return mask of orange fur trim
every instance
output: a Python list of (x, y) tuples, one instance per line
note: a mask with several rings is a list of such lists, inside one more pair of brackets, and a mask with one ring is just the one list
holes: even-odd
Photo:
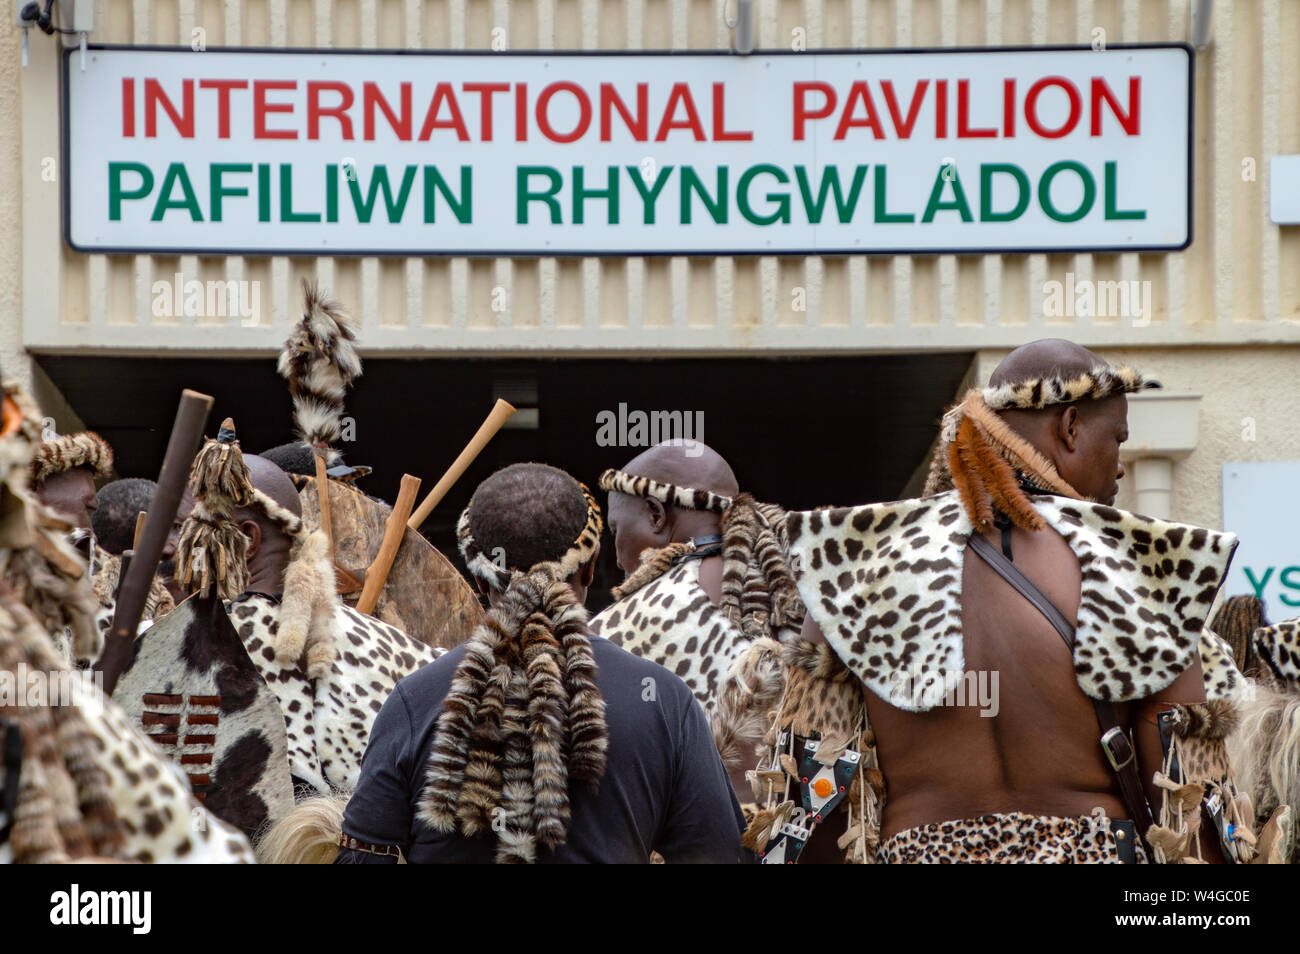
[(963, 420), (950, 447), (950, 468), (954, 484), (965, 506), (972, 524), (979, 528), (986, 528), (992, 525), (993, 517), (989, 499), (974, 463), (970, 442), (975, 427), (967, 420)]
[(965, 423), (969, 423), (976, 435), (973, 441), (974, 454), (977, 464), (981, 469), (981, 479), (994, 504), (1018, 526), (1031, 531), (1042, 530), (1046, 523), (1031, 505), (1026, 494), (1020, 487), (1013, 467), (991, 444), (975, 422), (968, 417)]
[(1048, 489), (1075, 499), (1085, 498), (1061, 477), (1055, 466), (1024, 438), (1015, 431), (985, 403), (982, 394), (974, 390), (964, 402), (966, 416), (972, 418), (997, 449), (1010, 460), (1012, 465), (1025, 472)]

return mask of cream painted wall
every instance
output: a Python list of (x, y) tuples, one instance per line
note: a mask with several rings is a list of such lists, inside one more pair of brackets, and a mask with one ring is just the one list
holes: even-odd
[[(1111, 364), (1129, 363), (1156, 377), (1168, 390), (1202, 394), (1197, 448), (1189, 457), (1174, 464), (1172, 515), (1173, 520), (1215, 528), (1222, 526), (1222, 466), (1229, 461), (1269, 461), (1300, 460), (1300, 347), (1098, 349)], [(976, 377), (982, 385), (1006, 352), (985, 352), (977, 354)], [(1122, 481), (1117, 506), (1133, 508), (1134, 498), (1131, 480)], [(1248, 425), (1253, 420), (1255, 440), (1242, 439)]]
[[(1150, 326), (1115, 317), (1062, 323), (1074, 338), (1098, 346), (1300, 344), (1300, 228), (1272, 226), (1267, 215), (1268, 157), (1300, 152), (1300, 1), (1215, 3), (1212, 44), (1195, 58), (1194, 243), (1185, 252), (1004, 255), (471, 259), (452, 257), (410, 259), (84, 255), (67, 250), (44, 189), (30, 182), (43, 157), (57, 152), (58, 93), (54, 38), (32, 34), (32, 68), (23, 76), (20, 118), (9, 95), (0, 100), (0, 163), (12, 182), (20, 143), (26, 172), (23, 233), (15, 232), (14, 193), (5, 189), (0, 261), (11, 268), (21, 253), (29, 257), (21, 302), (24, 342), (41, 350), (221, 353), (274, 351), (297, 312), (297, 278), (316, 276), (355, 312), (367, 352), (491, 354), (677, 354), (916, 351), (1007, 347), (1052, 332), (1056, 323), (1043, 314), (1044, 282), (1067, 278), (1150, 282)], [(337, 47), (487, 50), (500, 27), (512, 50), (728, 49), (727, 0), (114, 0), (97, 0), (95, 42), (189, 45), (200, 28), (210, 46)], [(1189, 0), (757, 0), (757, 46), (788, 49), (798, 38), (807, 48), (1089, 44), (1104, 34), (1105, 43), (1186, 41), (1189, 34)], [(265, 301), (259, 326), (244, 329), (225, 320), (152, 319), (150, 288), (179, 271), (194, 279), (258, 281)], [(1, 88), (12, 92), (18, 72), (18, 31), (0, 25)], [(16, 291), (7, 287), (0, 303), (0, 359), (19, 348), (12, 320)], [(497, 310), (498, 289), (506, 291), (507, 311)], [(792, 307), (797, 288), (808, 310)]]

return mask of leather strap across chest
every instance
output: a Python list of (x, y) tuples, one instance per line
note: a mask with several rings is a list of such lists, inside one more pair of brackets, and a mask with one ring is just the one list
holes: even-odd
[[(1128, 734), (1118, 723), (1111, 702), (1089, 698), (1093, 703), (1101, 731), (1100, 744), (1116, 776), (1124, 801), (1144, 843), (1146, 830), (1155, 822), (1137, 771), (1135, 750)], [(1020, 570), (980, 533), (973, 533), (969, 540), (970, 549), (1015, 589), (1051, 623), (1066, 644), (1073, 657), (1075, 630), (1057, 606)]]

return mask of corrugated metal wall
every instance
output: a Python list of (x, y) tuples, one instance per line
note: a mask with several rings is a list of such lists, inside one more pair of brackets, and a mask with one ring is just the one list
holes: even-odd
[[(860, 256), (584, 259), (312, 259), (81, 255), (63, 246), (46, 200), (24, 189), (24, 248), (51, 253), (24, 267), (24, 344), (38, 350), (101, 348), (236, 351), (277, 347), (296, 312), (298, 276), (317, 276), (358, 315), (367, 351), (521, 353), (543, 348), (566, 352), (658, 349), (686, 353), (922, 350), (1012, 346), (1038, 334), (1063, 333), (1097, 346), (1300, 341), (1300, 227), (1279, 229), (1267, 221), (1268, 156), (1300, 152), (1300, 4), (1290, 0), (1228, 3), (1216, 2), (1213, 44), (1196, 55), (1194, 244), (1184, 253), (871, 257)], [(191, 45), (199, 28), (207, 46), (491, 49), (496, 27), (511, 49), (728, 49), (730, 2), (711, 0), (97, 0), (95, 42)], [(1107, 43), (1187, 40), (1190, 0), (756, 0), (759, 48), (789, 48), (800, 30), (808, 48), (1091, 43), (1100, 27)], [(260, 280), (267, 305), (258, 328), (241, 328), (237, 319), (152, 319), (150, 285), (177, 272), (189, 279)], [(1149, 328), (1116, 319), (1050, 322), (1042, 316), (1043, 284), (1071, 272), (1079, 279), (1152, 281), (1154, 313)], [(23, 169), (33, 170), (50, 150), (51, 123), (35, 113), (58, 105), (52, 68), (44, 60), (23, 76)], [(795, 287), (806, 290), (807, 311), (792, 309)], [(504, 288), (505, 310), (492, 310), (496, 288)]]

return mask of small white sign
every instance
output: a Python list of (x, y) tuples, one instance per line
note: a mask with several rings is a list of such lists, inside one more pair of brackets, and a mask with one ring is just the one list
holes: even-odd
[(1265, 599), (1268, 618), (1275, 621), (1300, 615), (1300, 508), (1296, 504), (1296, 491), (1300, 486), (1300, 461), (1294, 462), (1227, 462), (1223, 468), (1223, 528), (1237, 534), (1240, 540), (1224, 589), (1225, 595), (1255, 595)]
[(1282, 225), (1293, 225), (1300, 224), (1300, 155), (1287, 155), (1270, 158), (1270, 217), (1273, 224)]

